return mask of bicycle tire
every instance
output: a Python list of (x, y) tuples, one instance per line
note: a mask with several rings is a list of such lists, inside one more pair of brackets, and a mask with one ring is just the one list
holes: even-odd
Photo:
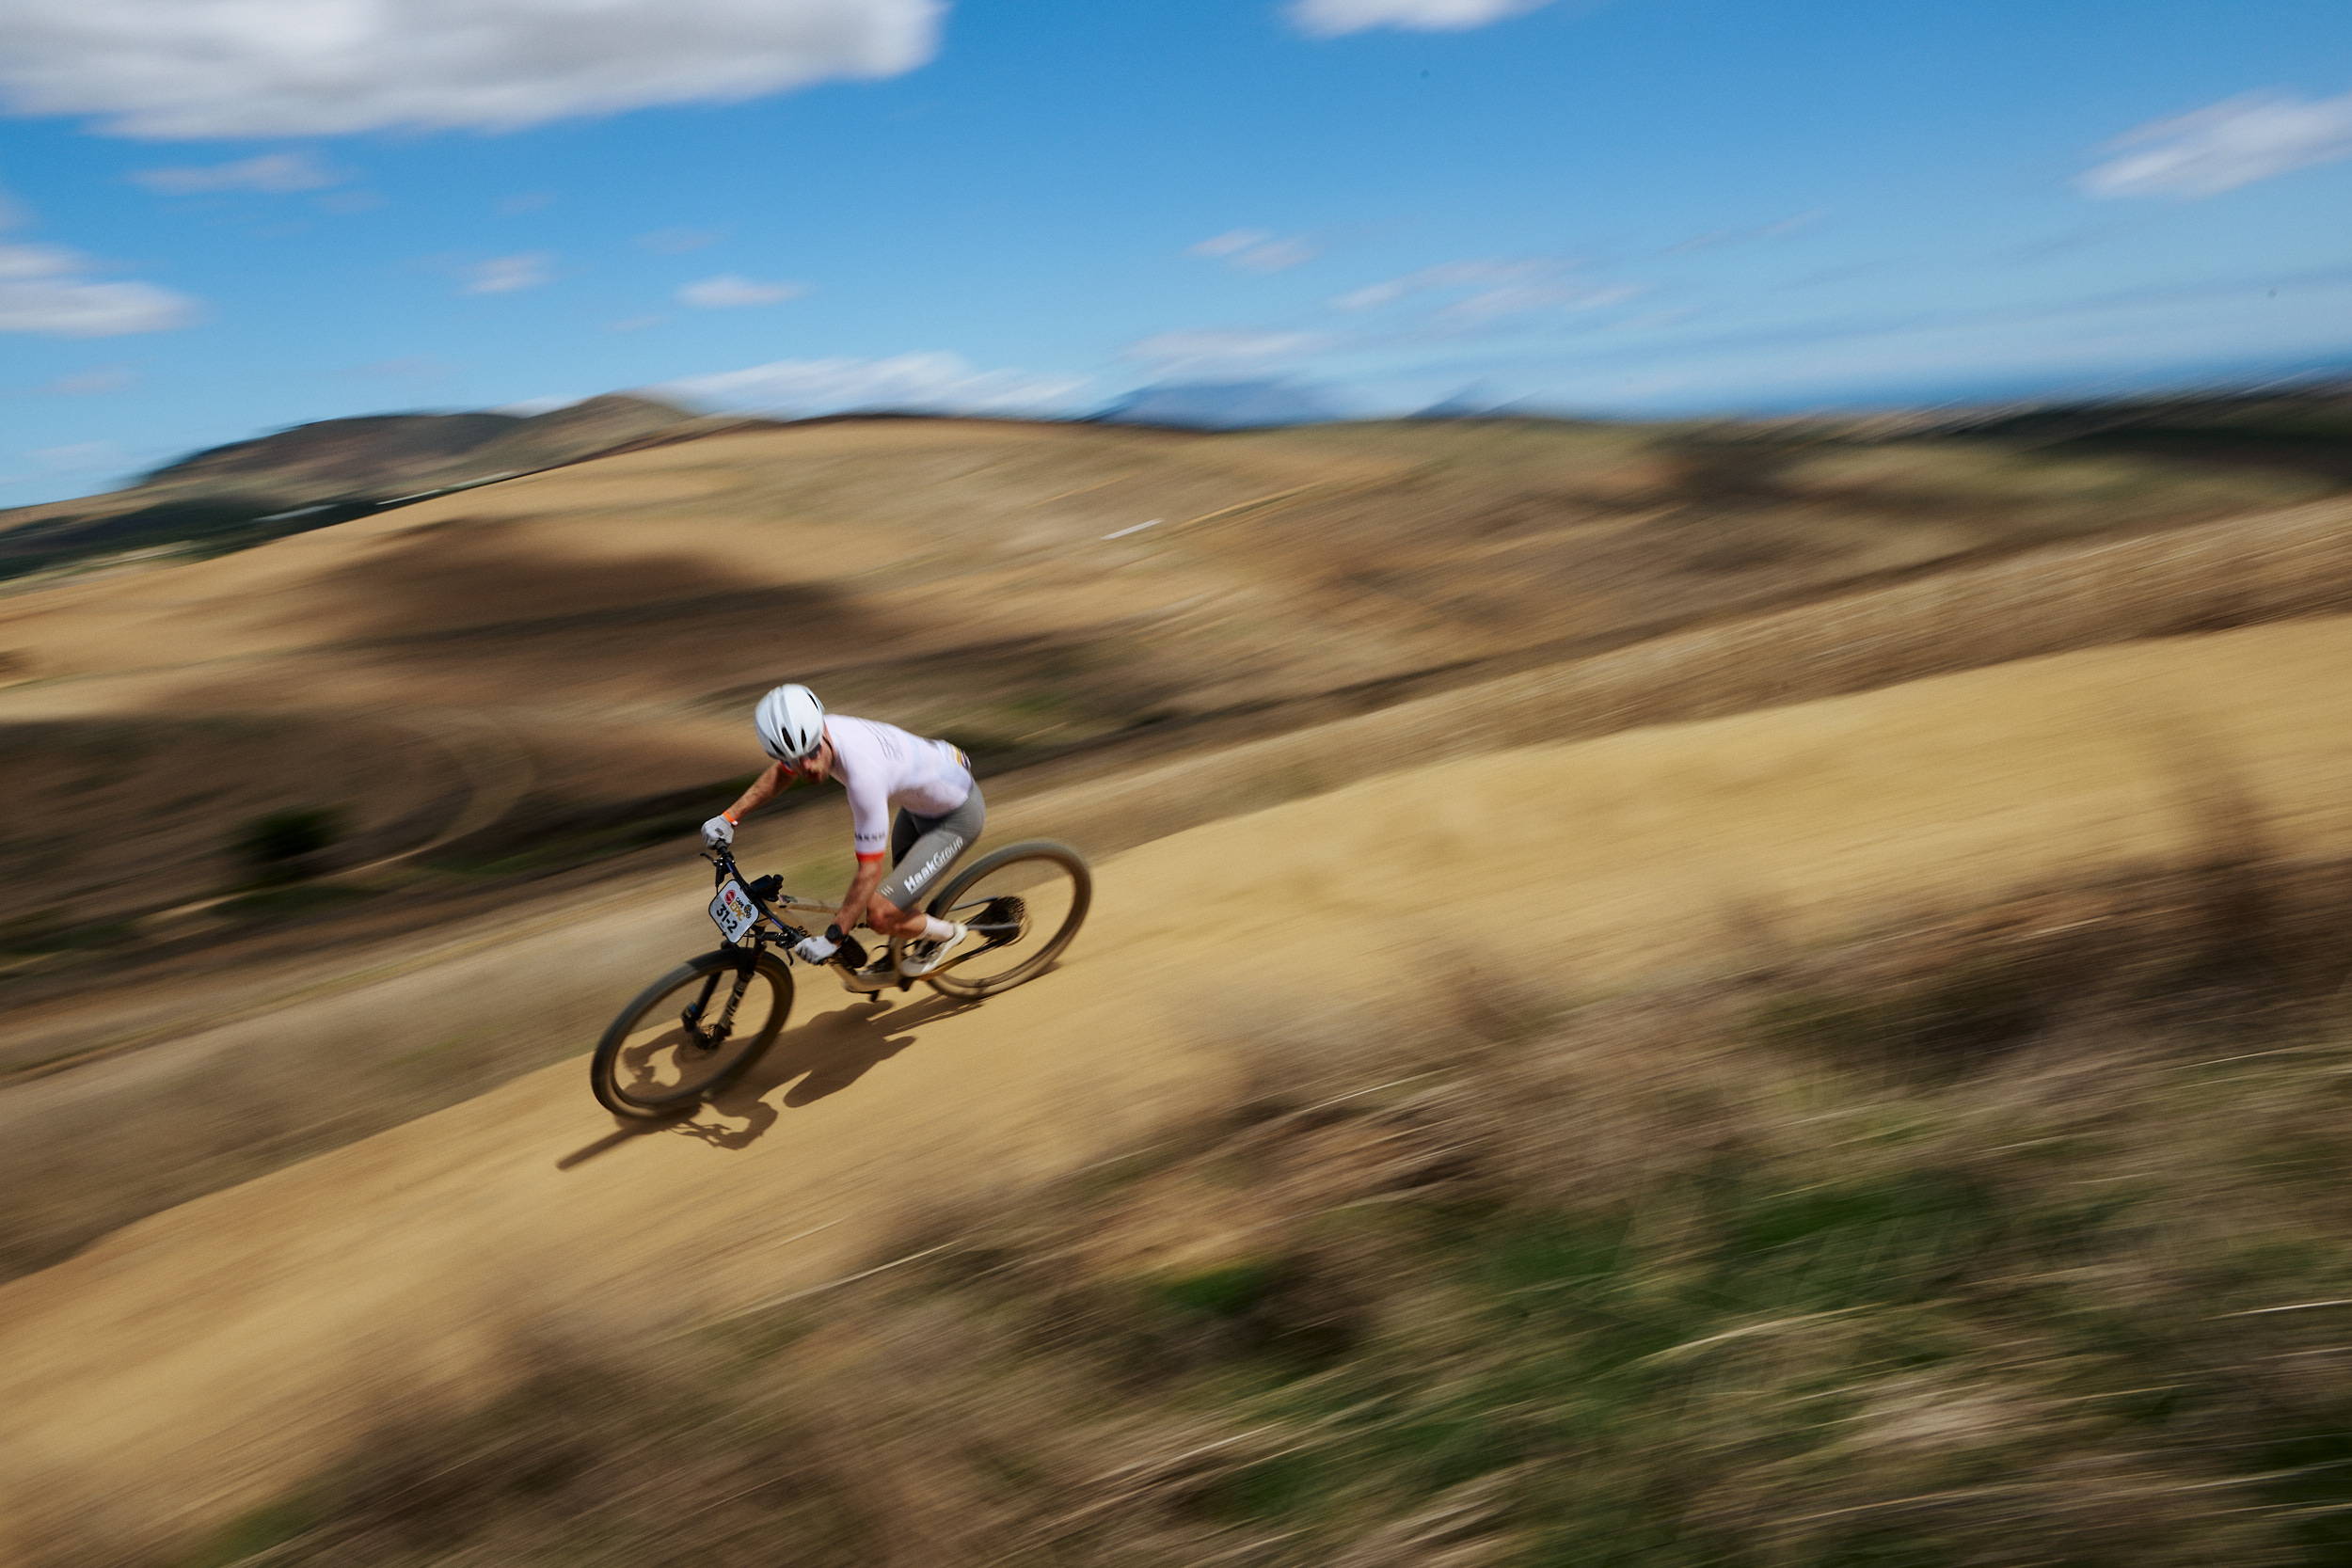
[[(601, 1036), (591, 1061), (591, 1087), (598, 1102), (617, 1117), (636, 1120), (660, 1120), (688, 1112), (734, 1083), (765, 1053), (787, 1022), (795, 995), (787, 966), (765, 951), (754, 956), (736, 949), (721, 949), (701, 955), (665, 974), (631, 999)], [(623, 1054), (636, 1030), (667, 1000), (698, 982), (749, 967), (755, 980), (765, 978), (773, 989), (775, 1000), (767, 1018), (736, 1055), (692, 1085), (657, 1092), (625, 1080)]]
[(1057, 928), (1015, 969), (983, 978), (960, 978), (952, 962), (943, 973), (922, 976), (932, 988), (952, 998), (976, 999), (999, 993), (1041, 974), (1070, 943), (1091, 905), (1091, 869), (1078, 850), (1055, 841), (1032, 840), (1007, 846), (988, 854), (960, 873), (927, 906), (928, 912), (945, 918), (967, 891), (987, 878), (1020, 861), (1036, 860), (1058, 865), (1068, 873), (1072, 886), (1071, 903)]

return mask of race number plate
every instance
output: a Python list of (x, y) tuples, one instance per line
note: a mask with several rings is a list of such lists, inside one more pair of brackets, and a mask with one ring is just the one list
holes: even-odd
[(739, 941), (761, 918), (759, 911), (742, 886), (731, 879), (723, 884), (708, 907), (709, 915), (729, 943)]

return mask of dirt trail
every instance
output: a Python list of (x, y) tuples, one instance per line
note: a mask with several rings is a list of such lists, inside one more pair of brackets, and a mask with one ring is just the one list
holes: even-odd
[[(1125, 847), (1399, 766), (1794, 703), (2105, 643), (2352, 610), (2352, 508), (2334, 500), (2203, 529), (2061, 545), (1668, 633), (1593, 655), (1470, 681), (1461, 670), (1337, 694), (1242, 720), (1257, 736), (1172, 726), (1130, 767), (1082, 758), (1030, 777), (1026, 788), (1001, 792), (993, 833), (1055, 832), (1095, 847)], [(76, 997), (44, 1017), (11, 1017), (0, 1051), (0, 1073), (25, 1062), (78, 1059), (167, 1036), (178, 1040), (284, 1007), (285, 987), (244, 974), (150, 995)], [(394, 944), (402, 971), (441, 961), (451, 942), (469, 949), (577, 912), (671, 895), (675, 864), (629, 871), (587, 894), (567, 886), (559, 910), (542, 895), (528, 907)], [(342, 961), (306, 960), (297, 990), (346, 989), (383, 968), (388, 954), (376, 947)], [(517, 758), (477, 757), (477, 801), (485, 813), (523, 784)], [(755, 850), (789, 861), (824, 853), (803, 838), (778, 847), (767, 817)], [(1194, 759), (1216, 746), (1216, 788), (1200, 789)], [(485, 723), (453, 709), (413, 715), (418, 724)], [(713, 769), (741, 764), (739, 734), (730, 714), (729, 745)], [(194, 1001), (205, 990), (234, 992), (232, 1003)], [(0, 1146), (6, 1146), (9, 1111), (0, 1106)], [(691, 910), (679, 916), (679, 930), (696, 929)]]
[[(947, 1199), (1066, 1169), (1232, 1091), (1232, 1043), (1268, 1022), (1426, 979), (1413, 945), (1534, 963), (1569, 986), (1723, 955), (1732, 911), (1768, 910), (1790, 937), (1820, 936), (1898, 909), (1972, 901), (2024, 883), (2194, 853), (2206, 800), (2224, 783), (2251, 796), (2278, 849), (2352, 850), (2352, 620), (2336, 618), (2058, 656), (1786, 708), (1445, 762), (1190, 831), (1103, 865), (1097, 913), (1064, 971), (963, 1013), (923, 999), (875, 1009), (818, 987), (758, 1078), (686, 1129), (615, 1139), (570, 1062), (363, 1142), (135, 1224), (69, 1262), (0, 1290), (0, 1435), (1, 1518), (86, 1488), (164, 1519), (199, 1520), (272, 1496), (390, 1401), (431, 1387), (482, 1387), (507, 1334), (550, 1317), (646, 1325), (739, 1307), (859, 1267), (905, 1218)], [(649, 930), (680, 928), (674, 910), (592, 932), (633, 966)], [(581, 985), (629, 981), (592, 960)]]

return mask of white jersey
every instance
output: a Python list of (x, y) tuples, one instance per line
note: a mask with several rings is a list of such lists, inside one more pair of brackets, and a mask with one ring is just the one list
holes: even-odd
[(834, 714), (825, 720), (825, 733), (835, 752), (832, 775), (844, 784), (850, 798), (855, 850), (860, 861), (881, 860), (887, 852), (893, 811), (901, 809), (920, 817), (941, 817), (964, 804), (975, 785), (968, 760), (961, 751), (945, 741), (920, 737), (890, 724)]

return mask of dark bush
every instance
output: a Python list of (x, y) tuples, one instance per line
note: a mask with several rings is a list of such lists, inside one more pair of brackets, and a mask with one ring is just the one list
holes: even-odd
[(317, 871), (317, 859), (342, 835), (342, 814), (334, 809), (311, 807), (279, 810), (250, 820), (238, 832), (232, 846), (236, 857), (256, 883), (270, 884), (294, 880)]

